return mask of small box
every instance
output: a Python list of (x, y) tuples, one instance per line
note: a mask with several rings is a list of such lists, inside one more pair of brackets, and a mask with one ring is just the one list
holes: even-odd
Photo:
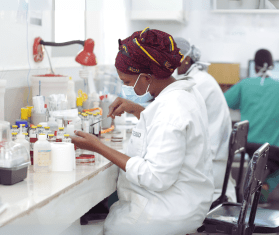
[(30, 165), (29, 161), (28, 163), (24, 163), (16, 167), (8, 168), (0, 167), (0, 184), (5, 185), (11, 185), (15, 184), (24, 180), (27, 176), (28, 165)]

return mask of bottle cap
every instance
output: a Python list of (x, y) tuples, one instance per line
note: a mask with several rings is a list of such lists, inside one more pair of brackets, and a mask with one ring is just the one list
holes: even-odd
[(21, 119), (24, 120), (28, 120), (28, 108), (21, 108)]
[(78, 114), (81, 114), (81, 112), (78, 112)]
[(23, 127), (25, 127), (25, 124), (19, 124)]
[(38, 124), (40, 125), (37, 125), (38, 128), (42, 127), (42, 125)]
[(64, 134), (64, 137), (69, 137), (71, 135), (67, 134)]
[(18, 128), (18, 126), (16, 125), (12, 125), (12, 128)]
[(59, 130), (64, 130), (64, 127), (59, 127)]
[(27, 136), (29, 134), (27, 133), (23, 133), (23, 135)]
[(91, 112), (86, 113), (89, 115), (93, 115), (93, 113)]
[(37, 126), (33, 126), (30, 128), (35, 129), (37, 128)]
[(82, 106), (83, 102), (83, 98), (81, 97), (77, 97), (76, 104), (78, 106)]
[(17, 133), (16, 132), (12, 132), (12, 135), (17, 135)]
[(49, 130), (51, 128), (47, 126), (43, 128), (47, 129), (45, 130)]
[(92, 114), (95, 116), (97, 116), (97, 113)]
[(54, 137), (54, 134), (50, 134), (47, 136), (51, 137)]

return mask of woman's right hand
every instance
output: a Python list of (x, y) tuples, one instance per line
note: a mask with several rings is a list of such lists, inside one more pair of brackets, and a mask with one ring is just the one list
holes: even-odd
[(135, 115), (138, 119), (140, 118), (140, 114), (144, 109), (144, 107), (129, 100), (123, 98), (117, 97), (114, 102), (109, 106), (109, 110), (108, 117), (110, 117), (115, 120), (115, 116), (120, 116), (125, 112)]

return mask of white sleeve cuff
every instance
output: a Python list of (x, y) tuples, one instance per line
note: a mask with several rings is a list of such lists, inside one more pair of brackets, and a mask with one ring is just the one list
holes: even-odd
[(140, 186), (139, 181), (139, 179), (138, 174), (140, 165), (144, 162), (144, 159), (140, 157), (133, 157), (129, 159), (126, 164), (126, 176), (127, 180), (128, 180), (133, 183), (139, 186)]

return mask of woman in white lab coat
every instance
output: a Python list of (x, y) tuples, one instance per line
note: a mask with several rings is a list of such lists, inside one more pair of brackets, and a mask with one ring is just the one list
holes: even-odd
[[(182, 57), (171, 36), (161, 31), (147, 29), (136, 33), (124, 40), (119, 42), (119, 51), (115, 64), (120, 78), (123, 82), (123, 92), (127, 99), (117, 98), (110, 108), (109, 116), (114, 117), (126, 112), (133, 114), (140, 120), (133, 130), (125, 155), (106, 146), (93, 136), (82, 132), (76, 132), (81, 138), (73, 138), (73, 142), (79, 147), (97, 152), (121, 167), (117, 184), (117, 189), (119, 200), (111, 206), (110, 211), (104, 225), (104, 234), (109, 235), (114, 234), (157, 235), (183, 235), (194, 232), (201, 225), (211, 205), (214, 188), (212, 173), (212, 165), (205, 104), (200, 94), (194, 87), (194, 83), (190, 81), (176, 81), (171, 75), (175, 68), (179, 66)], [(144, 103), (154, 98), (156, 99), (145, 109), (132, 101)]]
[[(213, 170), (215, 189), (213, 199), (214, 201), (221, 195), (228, 157), (228, 149), (230, 136), (232, 129), (232, 124), (228, 106), (223, 93), (220, 87), (214, 78), (206, 72), (206, 68), (207, 64), (199, 61), (201, 56), (200, 50), (193, 45), (191, 46), (189, 42), (183, 38), (179, 37), (174, 39), (177, 45), (177, 46), (184, 55), (184, 59), (181, 66), (175, 72), (175, 77), (179, 80), (187, 79), (185, 80), (193, 79), (196, 85), (197, 90), (201, 93), (206, 105), (208, 115), (209, 133), (211, 144), (211, 149), (213, 157)], [(226, 193), (229, 201), (236, 202), (235, 181), (230, 176)]]

